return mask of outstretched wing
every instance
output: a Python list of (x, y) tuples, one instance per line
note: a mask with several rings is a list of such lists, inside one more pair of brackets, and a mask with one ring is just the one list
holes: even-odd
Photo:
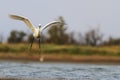
[(30, 21), (26, 18), (20, 16), (14, 15), (10, 15), (9, 14), (10, 18), (17, 20), (20, 20), (24, 22), (25, 22), (25, 23), (32, 31), (33, 32), (34, 32), (34, 28)]
[(47, 24), (43, 27), (42, 26), (40, 30), (42, 31), (48, 27), (56, 25), (60, 25), (62, 23), (58, 21), (53, 21)]

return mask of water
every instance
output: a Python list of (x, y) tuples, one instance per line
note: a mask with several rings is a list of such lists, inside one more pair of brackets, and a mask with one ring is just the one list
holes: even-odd
[(48, 63), (32, 62), (25, 63), (21, 62), (5, 61), (0, 61), (0, 77), (2, 78), (6, 77), (4, 78), (16, 78), (23, 79), (27, 80), (26, 79), (30, 80), (29, 79), (33, 80), (37, 79), (35, 80), (120, 80), (120, 65), (110, 65), (94, 64), (88, 64), (72, 63)]

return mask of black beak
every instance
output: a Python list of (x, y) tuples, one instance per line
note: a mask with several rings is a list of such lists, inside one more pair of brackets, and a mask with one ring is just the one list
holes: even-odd
[(41, 25), (39, 25), (39, 30), (41, 27)]

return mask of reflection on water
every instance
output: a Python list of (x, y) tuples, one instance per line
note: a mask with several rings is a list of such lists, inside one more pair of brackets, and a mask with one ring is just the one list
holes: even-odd
[(120, 65), (102, 65), (86, 64), (81, 64), (65, 63), (47, 63), (31, 62), (27, 63), (6, 61), (0, 61), (0, 75), (1, 79), (3, 77), (20, 78), (29, 79), (35, 79), (33, 80), (37, 79), (40, 80), (38, 79), (47, 80), (120, 80)]

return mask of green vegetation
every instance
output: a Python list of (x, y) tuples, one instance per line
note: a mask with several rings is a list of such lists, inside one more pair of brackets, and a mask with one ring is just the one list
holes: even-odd
[[(47, 44), (42, 44), (41, 47), (41, 52), (45, 54), (61, 54), (76, 55), (94, 55), (109, 56), (120, 56), (120, 46), (101, 46), (97, 47), (85, 46), (69, 45), (63, 45)], [(29, 53), (33, 54), (40, 53), (39, 51), (40, 51), (37, 44), (34, 44), (31, 51), (29, 48), (29, 46), (26, 42), (26, 44), (0, 44), (0, 53), (13, 53), (17, 54), (22, 53)]]

